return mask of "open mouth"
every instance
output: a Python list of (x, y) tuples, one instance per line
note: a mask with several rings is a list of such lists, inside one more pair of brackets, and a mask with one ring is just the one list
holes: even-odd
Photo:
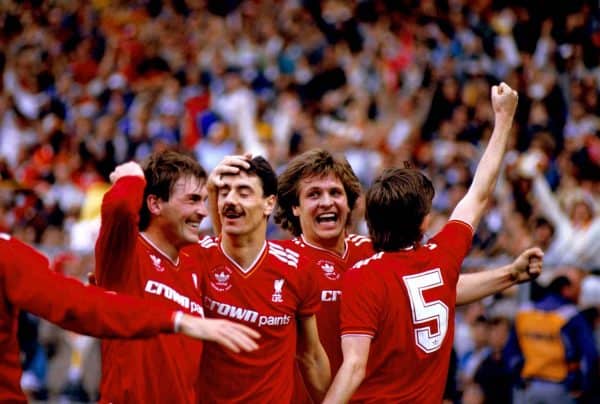
[(200, 222), (198, 221), (188, 221), (190, 220), (186, 221), (186, 225), (194, 229), (195, 230), (199, 230), (200, 226)]
[(334, 223), (338, 220), (338, 215), (334, 213), (326, 213), (324, 214), (319, 215), (316, 217), (316, 221), (320, 224)]

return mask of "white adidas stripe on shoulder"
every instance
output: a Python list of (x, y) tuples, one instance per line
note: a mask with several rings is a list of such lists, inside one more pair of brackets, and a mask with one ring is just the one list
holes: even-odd
[(268, 241), (269, 247), (268, 252), (275, 257), (281, 261), (286, 263), (292, 267), (297, 268), (300, 254), (295, 251), (283, 247), (277, 244)]
[(369, 237), (361, 235), (353, 234), (351, 234), (346, 237), (346, 240), (353, 243), (354, 245), (359, 246), (365, 243), (369, 243), (372, 241)]
[(197, 242), (204, 248), (210, 248), (218, 246), (218, 244), (215, 238), (207, 235)]

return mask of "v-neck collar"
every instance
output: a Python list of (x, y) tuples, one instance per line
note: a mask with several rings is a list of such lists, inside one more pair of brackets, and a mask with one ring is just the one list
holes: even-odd
[(219, 249), (223, 254), (230, 262), (233, 265), (244, 275), (247, 276), (251, 274), (256, 268), (262, 260), (267, 250), (267, 241), (264, 242), (262, 247), (252, 263), (247, 267), (249, 268), (244, 268), (236, 262), (233, 258), (229, 256), (225, 250), (222, 245), (222, 239), (219, 244)]
[(143, 241), (153, 248), (157, 252), (171, 263), (174, 267), (178, 267), (180, 262), (180, 260), (179, 256), (178, 256), (176, 261), (174, 261), (162, 250), (144, 234), (139, 232), (139, 236), (143, 239)]
[(337, 254), (337, 253), (330, 250), (313, 244), (307, 241), (303, 234), (301, 234), (300, 237), (301, 241), (305, 244), (314, 249), (325, 252), (338, 258), (342, 258), (340, 259), (345, 260), (347, 259), (349, 250), (347, 241), (348, 240), (344, 239), (344, 252), (341, 256)]

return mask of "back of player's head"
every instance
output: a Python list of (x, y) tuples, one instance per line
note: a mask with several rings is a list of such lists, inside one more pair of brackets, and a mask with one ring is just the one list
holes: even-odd
[(249, 175), (255, 175), (260, 179), (263, 191), (263, 196), (267, 197), (272, 195), (276, 195), (278, 183), (277, 176), (269, 162), (263, 156), (256, 156), (249, 161), (249, 168), (242, 170)]
[(342, 157), (337, 157), (323, 149), (313, 149), (294, 158), (279, 177), (278, 202), (274, 217), (276, 223), (296, 236), (302, 233), (299, 218), (293, 214), (293, 207), (299, 205), (300, 184), (303, 179), (314, 177), (320, 178), (332, 174), (341, 181), (345, 191), (349, 207), (352, 212), (361, 193), (360, 182), (347, 160)]
[[(166, 202), (169, 200), (175, 184), (181, 177), (194, 177), (202, 181), (206, 180), (207, 176), (206, 172), (196, 160), (184, 154), (173, 151), (163, 151), (152, 154), (144, 164), (144, 173), (146, 181), (146, 185), (144, 193), (144, 202), (149, 195), (154, 195)], [(145, 202), (141, 206), (139, 228), (143, 231), (149, 226), (151, 214)]]
[(418, 170), (409, 168), (391, 168), (385, 170), (381, 175), (377, 177), (373, 184), (366, 194), (366, 218), (374, 248), (378, 251), (395, 251), (399, 249), (408, 247), (420, 241), (422, 237), (422, 224), (426, 216), (430, 211), (434, 194), (434, 189), (430, 180)]

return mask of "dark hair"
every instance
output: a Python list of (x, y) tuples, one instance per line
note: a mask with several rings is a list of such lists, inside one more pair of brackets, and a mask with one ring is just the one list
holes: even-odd
[(293, 213), (292, 208), (299, 205), (300, 180), (312, 177), (323, 177), (331, 173), (340, 180), (344, 188), (350, 210), (352, 211), (361, 192), (360, 182), (346, 159), (342, 157), (337, 157), (323, 149), (313, 149), (294, 158), (279, 177), (278, 202), (273, 219), (284, 229), (289, 231), (296, 236), (302, 233), (299, 219)]
[(366, 218), (371, 238), (376, 251), (395, 251), (399, 249), (408, 247), (420, 241), (423, 235), (421, 228), (424, 218), (430, 211), (434, 194), (434, 189), (431, 181), (418, 170), (410, 169), (391, 168), (385, 170), (381, 175), (377, 177), (366, 195)]
[(558, 276), (546, 287), (547, 293), (551, 294), (562, 295), (562, 292), (564, 288), (569, 286), (573, 284), (567, 276), (561, 275), (559, 276)]
[(202, 181), (206, 180), (207, 174), (197, 161), (187, 155), (173, 151), (163, 151), (152, 154), (144, 164), (144, 173), (146, 181), (146, 186), (144, 192), (144, 200), (140, 212), (139, 230), (143, 231), (149, 226), (151, 214), (147, 206), (146, 200), (149, 195), (154, 195), (164, 201), (168, 201), (171, 195), (174, 185), (180, 178), (188, 176), (194, 177)]
[(533, 222), (534, 224), (534, 228), (537, 229), (541, 227), (547, 227), (550, 229), (552, 236), (555, 232), (555, 230), (554, 226), (549, 220), (542, 216), (537, 216), (539, 217), (534, 218)]
[(268, 161), (263, 156), (257, 156), (248, 161), (250, 167), (247, 169), (241, 169), (249, 175), (255, 175), (260, 179), (263, 191), (263, 196), (266, 197), (272, 195), (276, 195), (278, 183), (276, 174)]

